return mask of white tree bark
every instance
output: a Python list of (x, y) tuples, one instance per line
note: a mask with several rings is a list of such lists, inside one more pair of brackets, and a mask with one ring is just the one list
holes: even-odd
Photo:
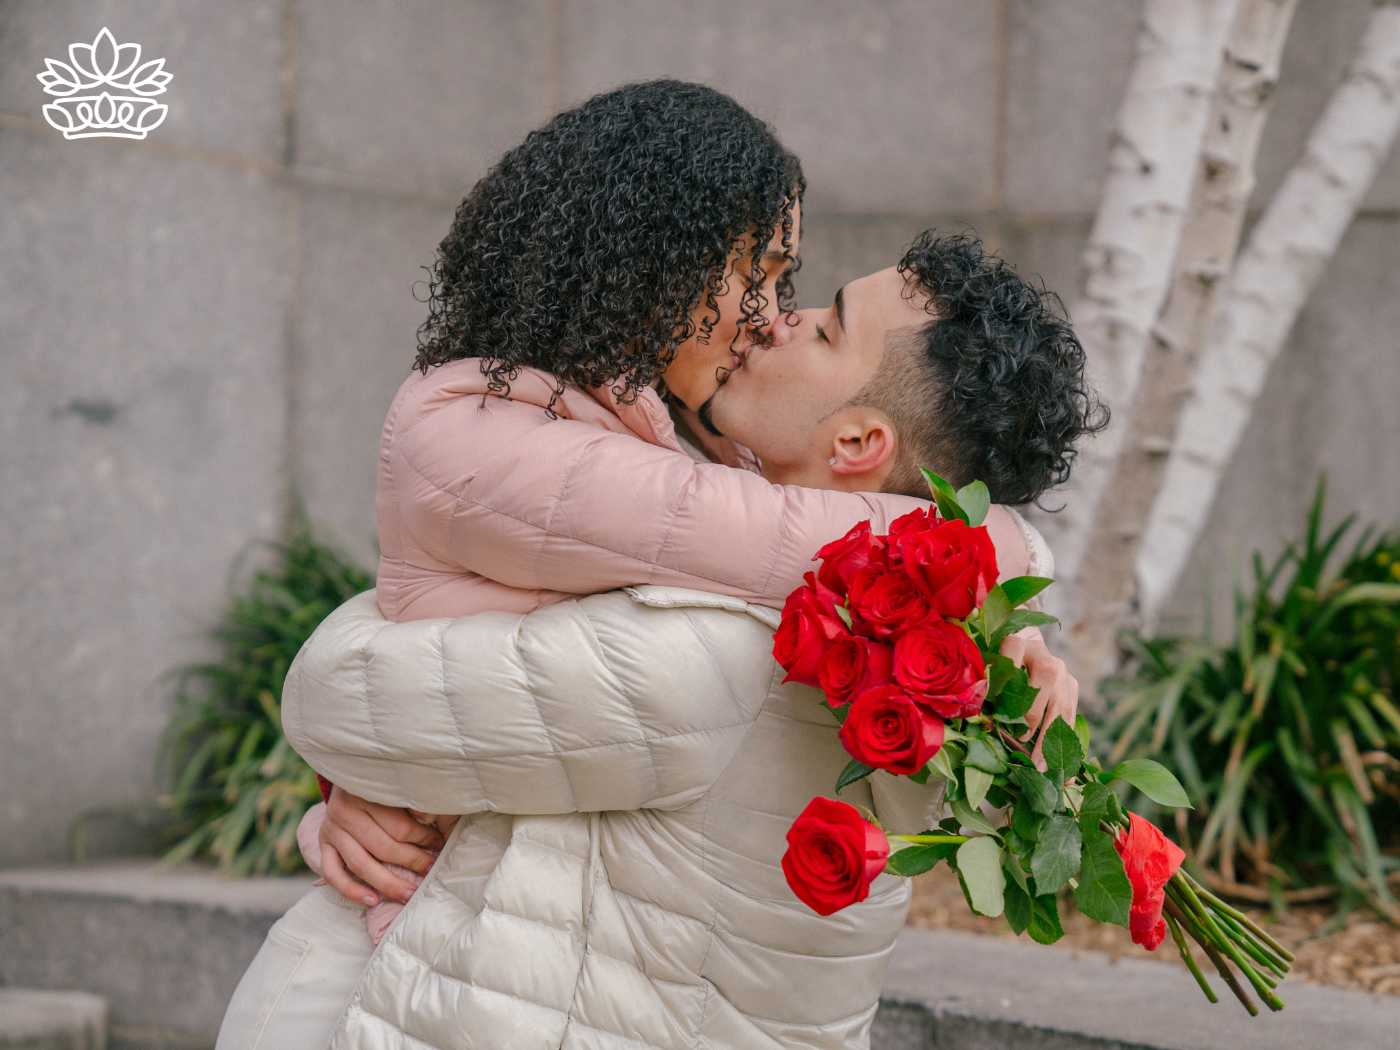
[(1254, 162), (1277, 82), (1279, 64), (1297, 0), (1241, 0), (1229, 35), (1200, 154), (1169, 293), (1151, 332), (1136, 397), (1127, 412), (1120, 404), (1115, 425), (1123, 430), (1124, 440), (1090, 531), (1086, 549), (1093, 552), (1092, 570), (1081, 573), (1074, 600), (1081, 611), (1070, 637), (1077, 669), (1084, 681), (1093, 682), (1112, 668), (1117, 630), (1132, 621), (1136, 595), (1135, 565), (1141, 537), (1165, 471), (1166, 460), (1200, 354), (1202, 339), (1235, 256), (1254, 184)]
[(1353, 61), (1310, 134), (1305, 151), (1270, 202), (1239, 259), (1211, 325), (1193, 394), (1183, 412), (1163, 484), (1157, 495), (1138, 559), (1138, 575), (1146, 621), (1152, 623), (1177, 583), (1206, 520), (1222, 476), (1233, 455), (1267, 375), (1299, 313), (1393, 145), (1400, 125), (1400, 6), (1391, 0), (1374, 9)]
[[(1224, 47), (1237, 4), (1235, 0), (1146, 0), (1138, 33), (1136, 58), (1113, 131), (1100, 206), (1083, 256), (1084, 285), (1071, 313), (1075, 330), (1088, 355), (1090, 380), (1113, 409), (1126, 409), (1135, 395), (1150, 330), (1167, 293)], [(1067, 505), (1060, 514), (1035, 516), (1056, 552), (1059, 585), (1053, 603), (1073, 621), (1075, 583), (1102, 492), (1127, 428), (1115, 423), (1081, 447), (1072, 478), (1058, 497)]]

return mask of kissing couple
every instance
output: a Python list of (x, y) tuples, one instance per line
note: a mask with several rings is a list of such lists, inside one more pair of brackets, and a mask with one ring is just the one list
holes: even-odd
[[(281, 711), (287, 739), (320, 775), (326, 802), (308, 811), (299, 835), (306, 860), (324, 879), (270, 929), (229, 1004), (216, 1050), (369, 1050), (867, 1047), (888, 957), (910, 906), (909, 880), (881, 873), (863, 902), (823, 918), (794, 897), (779, 866), (786, 830), (811, 797), (826, 793), (848, 758), (814, 689), (785, 681), (771, 654), (778, 611), (822, 545), (866, 519), (876, 533), (929, 502), (921, 466), (960, 484), (981, 478), (997, 502), (986, 518), (1001, 577), (1053, 574), (1050, 550), (1016, 510), (1068, 478), (1077, 440), (1103, 426), (1104, 411), (1084, 381), (1084, 354), (1054, 294), (1035, 288), (972, 237), (918, 233), (888, 268), (848, 281), (828, 305), (794, 309), (806, 178), (771, 129), (726, 95), (702, 85), (655, 80), (600, 94), (533, 131), (470, 190), (437, 250), (415, 362), (385, 416), (377, 467), (377, 587), (346, 602), (316, 630), (287, 674)], [(1028, 719), (1035, 749), (1056, 716), (1074, 722), (1078, 684), (1033, 627), (1008, 638), (1003, 649), (1041, 689)], [(842, 791), (888, 824), (927, 828), (943, 817), (942, 786), (877, 772)]]

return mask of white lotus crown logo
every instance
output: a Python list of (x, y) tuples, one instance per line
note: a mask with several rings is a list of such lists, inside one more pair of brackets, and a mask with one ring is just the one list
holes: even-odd
[(43, 106), (44, 119), (67, 139), (110, 137), (142, 140), (165, 120), (169, 108), (152, 97), (164, 93), (173, 75), (164, 70), (164, 58), (141, 62), (141, 44), (119, 44), (105, 25), (91, 43), (76, 43), (68, 46), (69, 63), (46, 57), (46, 70), (36, 75), (46, 94), (60, 99)]

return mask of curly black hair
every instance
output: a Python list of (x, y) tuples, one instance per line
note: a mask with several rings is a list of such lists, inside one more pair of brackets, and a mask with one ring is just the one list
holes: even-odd
[(741, 327), (760, 325), (767, 305), (760, 262), (772, 231), (781, 226), (784, 254), (792, 261), (775, 287), (780, 309), (791, 310), (797, 261), (791, 241), (794, 208), (806, 189), (799, 161), (782, 146), (771, 129), (728, 96), (704, 85), (667, 80), (631, 84), (593, 97), (530, 133), (478, 182), (461, 204), (429, 270), (429, 316), (419, 329), (415, 367), (425, 373), (434, 365), (467, 357), (481, 357), (490, 390), (504, 394), (522, 366), (542, 369), (557, 378), (556, 399), (566, 383), (586, 387), (608, 384), (624, 402), (660, 377), (682, 343), (698, 333), (691, 314), (703, 300), (699, 337), (706, 341), (721, 316), (715, 298), (727, 289), (726, 263), (746, 235), (751, 235)]
[(1106, 427), (1110, 412), (1085, 381), (1085, 355), (1059, 296), (1020, 277), (1006, 261), (984, 250), (981, 240), (969, 234), (943, 235), (927, 229), (914, 240), (897, 266), (906, 283), (905, 297), (926, 296), (925, 309), (934, 318), (915, 332), (906, 354), (886, 352), (879, 371), (852, 403), (879, 405), (894, 417), (902, 451), (886, 488), (926, 496), (918, 466), (928, 466), (959, 485), (981, 478), (998, 504), (1022, 504), (1037, 501), (1044, 492), (1068, 479), (1079, 439)]

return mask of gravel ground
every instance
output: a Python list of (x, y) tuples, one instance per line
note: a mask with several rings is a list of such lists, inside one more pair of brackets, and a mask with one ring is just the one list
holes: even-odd
[[(1331, 916), (1324, 907), (1293, 907), (1281, 921), (1251, 909), (1245, 909), (1297, 956), (1291, 974), (1319, 983), (1400, 996), (1400, 929), (1361, 911), (1353, 913), (1341, 928), (1322, 936), (1318, 933)], [(909, 924), (931, 929), (954, 929), (995, 936), (1012, 937), (1003, 919), (987, 920), (970, 912), (954, 874), (942, 867), (915, 879)], [(1125, 929), (1089, 921), (1061, 904), (1065, 936), (1050, 950), (1089, 949), (1104, 952), (1114, 957), (1133, 956), (1181, 967), (1176, 949), (1169, 939), (1153, 954), (1132, 944)], [(1286, 994), (1287, 982), (1280, 989)]]

